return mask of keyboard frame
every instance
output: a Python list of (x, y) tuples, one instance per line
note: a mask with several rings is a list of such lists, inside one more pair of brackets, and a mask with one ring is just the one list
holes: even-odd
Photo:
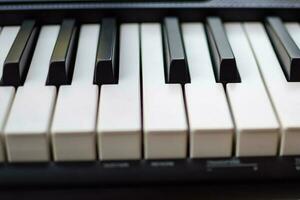
[(280, 17), (286, 21), (292, 21), (299, 20), (300, 1), (292, 0), (253, 0), (249, 1), (241, 0), (221, 0), (199, 1), (175, 2), (168, 1), (152, 2), (92, 2), (94, 1), (84, 2), (73, 1), (65, 2), (41, 2), (29, 3), (31, 2), (17, 3), (16, 1), (4, 0), (0, 0), (0, 16), (1, 20), (0, 25), (6, 25), (19, 24), (25, 19), (37, 19), (39, 23), (43, 24), (48, 23), (59, 23), (65, 18), (74, 18), (80, 23), (87, 23), (100, 22), (102, 17), (116, 17), (119, 22), (147, 22), (162, 21), (163, 17), (168, 16), (177, 16), (182, 21), (203, 21), (208, 16), (216, 15), (222, 18), (223, 21), (237, 21), (236, 16), (239, 16), (239, 21), (244, 21), (263, 20), (265, 16), (275, 15)]
[[(137, 161), (120, 161), (108, 162), (96, 161), (92, 162), (46, 163), (26, 163), (20, 164), (0, 163), (0, 186), (37, 185), (41, 186), (56, 185), (111, 185), (133, 184), (168, 183), (236, 181), (295, 180), (300, 179), (300, 155), (288, 157), (265, 157), (214, 159), (194, 159), (149, 161), (145, 160)], [(236, 16), (239, 16), (239, 21), (250, 21), (263, 20), (265, 16), (276, 15), (287, 21), (300, 21), (300, 1), (290, 0), (254, 0), (250, 1), (238, 0), (217, 0), (193, 2), (127, 2), (121, 3), (115, 2), (91, 2), (85, 3), (74, 1), (60, 3), (56, 2), (43, 3), (39, 2), (29, 3), (19, 3), (7, 0), (0, 0), (0, 25), (10, 25), (19, 24), (25, 19), (36, 19), (39, 24), (46, 24), (61, 23), (64, 18), (74, 18), (80, 23), (93, 23), (100, 22), (103, 17), (114, 17), (120, 22), (161, 22), (164, 16), (178, 16), (182, 22), (203, 21), (205, 17), (215, 15), (219, 16), (225, 21), (237, 21)]]
[(129, 185), (152, 184), (186, 183), (223, 182), (242, 182), (240, 181), (254, 182), (294, 180), (299, 180), (300, 176), (300, 157), (254, 157), (252, 158), (205, 159), (164, 160), (119, 161), (72, 162), (58, 163), (51, 162), (47, 163), (20, 163), (16, 164), (6, 163), (0, 165), (0, 186), (56, 186), (105, 185)]

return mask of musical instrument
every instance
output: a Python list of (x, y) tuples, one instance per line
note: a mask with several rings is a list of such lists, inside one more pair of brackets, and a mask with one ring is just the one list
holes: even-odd
[(1, 135), (0, 156), (0, 185), (72, 185), (95, 184), (130, 184), (168, 182), (186, 182), (232, 180), (271, 180), (298, 179), (300, 175), (300, 31), (299, 19), (300, 1), (224, 1), (220, 0), (202, 1), (149, 2), (131, 1), (124, 2), (104, 1), (56, 1), (20, 0), (6, 1), (1, 0), (0, 5), (1, 31), (0, 36), (0, 131)]

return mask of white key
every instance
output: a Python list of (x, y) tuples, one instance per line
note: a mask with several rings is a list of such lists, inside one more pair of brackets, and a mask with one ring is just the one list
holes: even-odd
[(53, 86), (45, 86), (49, 64), (52, 53), (59, 31), (59, 26), (53, 26), (46, 26), (42, 27), (35, 50), (25, 83), (23, 87), (19, 87), (16, 94), (4, 131), (6, 139), (7, 154), (9, 162), (24, 162), (47, 161), (50, 159), (49, 144), (49, 138), (48, 134), (52, 116), (53, 107), (55, 103), (56, 93), (56, 88)]
[(49, 68), (49, 64), (52, 54), (58, 35), (60, 29), (60, 25), (46, 25), (41, 28), (41, 30), (35, 50), (31, 63), (24, 85), (29, 86), (33, 85), (34, 86), (39, 86), (44, 87), (46, 83), (46, 80)]
[(190, 127), (190, 155), (192, 158), (215, 157), (229, 157), (232, 153), (232, 142), (234, 129), (224, 90), (221, 83), (216, 83), (211, 62), (204, 28), (201, 23), (187, 23), (182, 25), (183, 36), (189, 67), (191, 78), (191, 83), (185, 85), (185, 95), (187, 106), (187, 110)]
[(94, 24), (87, 24), (81, 26), (80, 37), (80, 39), (78, 43), (78, 46), (74, 71), (72, 82), (72, 86), (77, 85), (86, 85), (88, 86), (93, 85), (94, 72), (98, 39), (100, 31), (100, 25)]
[[(2, 162), (5, 160), (5, 156), (3, 136), (3, 131), (4, 127), (14, 96), (15, 91), (14, 87), (4, 86), (0, 86), (0, 139), (0, 162)], [(4, 62), (11, 47), (16, 37), (19, 30), (19, 26), (10, 26), (2, 28), (0, 35), (0, 78), (1, 80), (4, 64)]]
[(0, 52), (0, 80), (2, 77), (3, 69), (5, 60), (10, 49), (19, 31), (20, 27), (18, 26), (7, 26), (2, 28), (0, 36), (0, 47), (1, 45)]
[[(0, 162), (4, 161), (5, 159), (5, 147), (3, 139), (3, 133), (4, 125), (7, 119), (8, 114), (10, 110), (12, 102), (14, 97), (15, 91), (14, 87), (0, 87), (0, 127), (0, 132), (1, 136), (0, 145)], [(1, 45), (0, 47), (1, 49)]]
[(51, 131), (52, 137), (53, 153), (55, 161), (79, 161), (96, 160), (96, 123), (98, 100), (98, 86), (93, 84), (93, 78), (96, 55), (98, 36), (99, 38), (100, 25), (96, 25), (82, 25), (80, 33), (72, 84), (67, 86), (61, 86), (58, 94)]
[(142, 68), (143, 90), (143, 109), (144, 131), (144, 153), (146, 159), (161, 159), (184, 158), (187, 156), (187, 126), (186, 115), (184, 106), (184, 102), (181, 85), (177, 84), (166, 84), (164, 76), (164, 67), (161, 28), (159, 24), (141, 24), (141, 31)]
[(259, 69), (257, 65), (241, 23), (229, 23), (224, 25), (227, 32), (228, 38), (235, 56), (237, 65), (242, 81), (241, 83), (232, 83), (227, 85), (227, 93), (235, 121), (236, 129), (236, 156), (272, 156), (276, 155), (279, 136), (279, 125), (277, 120), (260, 75)]
[(40, 161), (46, 161), (50, 160), (48, 130), (52, 115), (52, 111), (55, 101), (56, 91), (55, 87), (28, 87), (24, 86), (18, 88), (4, 132), (6, 137), (6, 144), (8, 156), (8, 160), (11, 162)]
[[(294, 119), (293, 120), (289, 127), (288, 131), (283, 139), (286, 141), (282, 141), (281, 155), (299, 155), (300, 153), (300, 141), (299, 143), (300, 138), (299, 133), (300, 135), (300, 123), (298, 111), (300, 110), (299, 107), (299, 96), (300, 95), (296, 93), (299, 93), (300, 83), (292, 83), (295, 85), (294, 88), (298, 88), (294, 92), (295, 98), (293, 103), (295, 104), (295, 101), (297, 101), (297, 108), (293, 107), (292, 111), (293, 115), (289, 116)], [(296, 43), (298, 47), (299, 49), (300, 47), (300, 41), (299, 32), (300, 28), (298, 23), (288, 23), (286, 24), (288, 31)]]
[(59, 92), (51, 131), (52, 135), (52, 140), (54, 160), (57, 161), (81, 161), (96, 160), (96, 122), (98, 98), (98, 86), (90, 84), (92, 85), (61, 86)]
[(101, 89), (98, 118), (98, 127), (97, 125), (99, 154), (101, 160), (124, 160), (141, 159), (141, 112), (140, 79), (140, 65), (139, 24), (121, 24), (120, 39), (120, 63), (119, 82), (115, 85), (102, 85)]
[[(280, 155), (300, 155), (300, 119), (299, 115), (300, 111), (300, 83), (294, 82), (288, 82), (285, 77), (275, 53), (263, 25), (260, 23), (246, 23), (245, 28), (254, 53), (264, 79), (265, 84), (268, 90), (274, 106), (278, 115), (282, 129)], [(292, 36), (298, 37), (299, 41), (300, 26), (296, 24), (289, 24), (288, 29)]]

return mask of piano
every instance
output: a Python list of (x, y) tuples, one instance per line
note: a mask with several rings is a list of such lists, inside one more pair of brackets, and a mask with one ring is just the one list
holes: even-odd
[(65, 0), (61, 1), (25, 0), (0, 0), (0, 182), (0, 186), (31, 185), (111, 185), (165, 183), (181, 183), (230, 181), (300, 180), (300, 2), (295, 0), (227, 0), (149, 1)]

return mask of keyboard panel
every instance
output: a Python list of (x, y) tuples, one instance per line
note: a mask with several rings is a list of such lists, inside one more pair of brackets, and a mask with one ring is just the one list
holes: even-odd
[[(59, 14), (69, 7), (72, 3), (61, 3), (61, 8), (49, 13), (49, 17), (23, 21), (18, 15), (1, 24), (0, 41), (0, 134), (0, 185), (15, 184), (110, 184), (185, 181), (230, 180), (297, 179), (300, 171), (299, 109), (300, 101), (298, 93), (299, 80), (298, 59), (300, 26), (292, 12), (288, 15), (280, 8), (271, 15), (258, 10), (255, 15), (241, 15), (241, 20), (234, 20), (233, 14), (240, 13), (239, 8), (232, 6), (231, 15), (225, 16), (228, 10), (215, 15), (216, 6), (209, 15), (201, 10), (213, 3), (189, 2), (175, 14), (164, 12), (165, 7), (176, 8), (181, 3), (167, 4), (151, 3), (132, 4), (138, 7), (135, 17), (129, 14), (124, 17), (125, 12), (111, 16), (106, 13), (117, 5), (126, 10), (126, 4), (106, 4), (108, 11), (100, 12), (106, 5), (99, 3), (87, 3), (85, 9), (78, 4), (79, 13), (69, 12), (63, 17)], [(23, 15), (31, 19), (34, 13), (46, 6), (49, 10), (55, 3), (42, 4), (30, 4), (29, 9), (37, 10)], [(81, 12), (93, 5), (95, 9), (85, 18)], [(145, 6), (159, 14), (154, 17), (144, 10)], [(8, 18), (15, 8), (12, 4), (6, 14)], [(0, 15), (5, 15), (1, 10), (5, 6), (0, 5)], [(186, 11), (193, 11), (187, 16)]]
[(280, 17), (286, 21), (294, 21), (299, 18), (300, 2), (292, 0), (281, 1), (275, 0), (252, 0), (251, 3), (243, 0), (221, 0), (176, 2), (172, 1), (148, 2), (104, 2), (85, 2), (83, 3), (74, 1), (62, 2), (56, 2), (28, 3), (24, 4), (15, 2), (4, 0), (0, 0), (0, 17), (5, 19), (0, 24), (3, 25), (12, 25), (21, 24), (26, 19), (36, 19), (40, 24), (59, 23), (66, 18), (74, 18), (82, 23), (91, 23), (98, 22), (105, 17), (117, 17), (119, 21), (126, 22), (149, 22), (162, 21), (165, 16), (178, 16), (181, 21), (205, 21), (207, 17), (215, 15), (226, 21), (236, 21), (238, 16), (238, 21), (243, 21), (264, 20), (264, 18), (271, 15)]
[(99, 185), (104, 186), (111, 185), (133, 185), (150, 184), (154, 185), (161, 184), (168, 184), (193, 183), (198, 182), (202, 183), (223, 182), (265, 182), (270, 180), (280, 182), (288, 180), (293, 181), (299, 180), (300, 176), (299, 169), (299, 158), (291, 158), (268, 158), (218, 159), (182, 160), (140, 161), (88, 162), (60, 163), (56, 164), (54, 163), (34, 164), (26, 165), (22, 164), (4, 165), (0, 166), (0, 185), (5, 187), (12, 186), (80, 186), (86, 186)]

